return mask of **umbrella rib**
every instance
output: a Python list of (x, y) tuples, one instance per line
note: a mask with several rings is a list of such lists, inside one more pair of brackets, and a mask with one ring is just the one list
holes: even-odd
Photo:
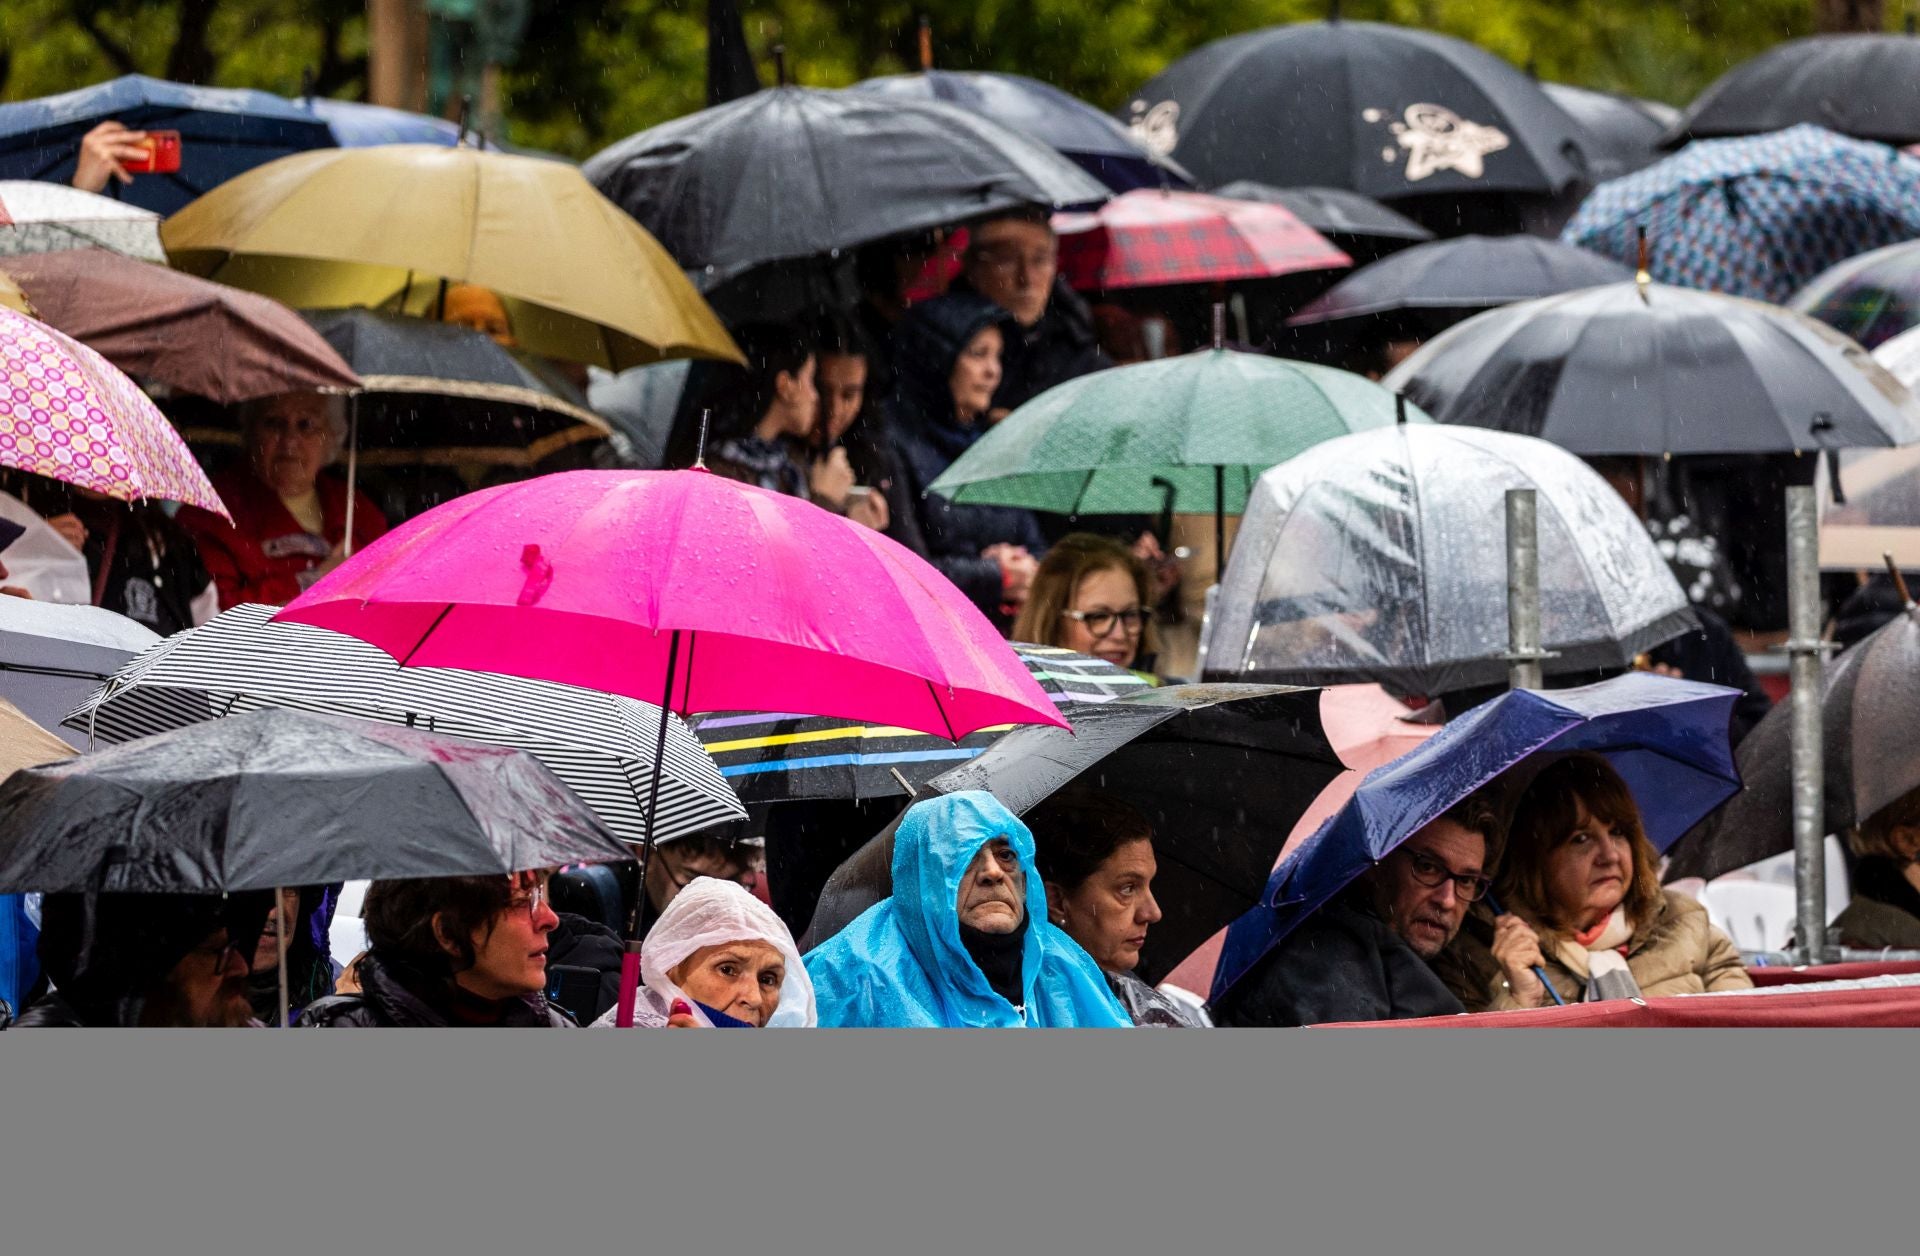
[(949, 741), (957, 745), (959, 740), (955, 734), (951, 723), (934, 687), (930, 680), (925, 682), (927, 686), (930, 697), (933, 701), (936, 710), (942, 717), (943, 725), (947, 731), (947, 737)]
[(454, 604), (447, 603), (416, 642), (399, 662), (399, 666), (406, 667), (414, 655), (426, 642), (431, 635), (454, 608)]

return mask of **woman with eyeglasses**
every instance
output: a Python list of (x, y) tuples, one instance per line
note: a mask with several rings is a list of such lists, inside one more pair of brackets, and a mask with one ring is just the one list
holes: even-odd
[(1657, 854), (1645, 836), (1637, 803), (1623, 779), (1605, 758), (1584, 752), (1561, 759), (1542, 770), (1525, 789), (1512, 820), (1507, 858), (1498, 887), (1498, 900), (1508, 913), (1497, 917), (1492, 949), (1502, 973), (1495, 981), (1490, 1005), (1494, 1010), (1626, 997), (1648, 997), (1747, 988), (1752, 984), (1730, 939), (1710, 922), (1705, 908), (1691, 898), (1660, 886)]
[(1119, 541), (1088, 533), (1073, 533), (1059, 540), (1038, 568), (1026, 603), (1012, 628), (1013, 639), (1058, 647), (1097, 657), (1123, 668), (1150, 670), (1151, 656), (1146, 649), (1151, 615), (1152, 581), (1144, 562)]
[(502, 1026), (567, 1027), (574, 1023), (546, 999), (548, 936), (558, 921), (546, 899), (547, 871), (514, 874), (377, 882), (368, 889), (362, 911), (370, 947), (354, 964), (357, 993), (327, 997), (308, 1006), (297, 1022), (302, 1027)]

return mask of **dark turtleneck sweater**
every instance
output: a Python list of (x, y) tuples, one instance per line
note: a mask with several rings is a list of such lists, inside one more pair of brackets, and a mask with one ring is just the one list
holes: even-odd
[(1015, 931), (1004, 933), (990, 933), (975, 929), (963, 923), (959, 924), (960, 938), (969, 954), (985, 976), (992, 989), (1016, 1008), (1024, 1006), (1023, 963), (1029, 920), (1024, 916)]

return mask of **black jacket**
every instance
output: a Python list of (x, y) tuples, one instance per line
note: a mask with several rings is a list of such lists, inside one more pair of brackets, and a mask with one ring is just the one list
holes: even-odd
[[(1060, 383), (1115, 365), (1099, 347), (1090, 308), (1085, 301), (1057, 276), (1046, 310), (1031, 328), (1021, 328), (1010, 320), (1004, 329), (1008, 338), (1003, 356), (1003, 378), (994, 395), (994, 408), (1011, 410)], [(952, 286), (950, 292), (976, 295), (963, 279)]]
[(548, 957), (548, 999), (564, 1008), (578, 1024), (590, 1024), (617, 1003), (623, 951), (619, 935), (609, 927), (574, 913), (558, 912), (558, 925), (547, 935)]
[(1259, 962), (1212, 1007), (1214, 1023), (1225, 1026), (1295, 1026), (1334, 1022), (1373, 1021), (1459, 1014), (1464, 1008), (1435, 973), (1387, 924), (1348, 896), (1321, 907)]
[[(295, 1023), (300, 1027), (444, 1027), (456, 1024), (438, 998), (431, 998), (405, 984), (371, 952), (359, 964), (361, 993), (330, 996), (307, 1006)], [(571, 1027), (574, 1023), (540, 993), (512, 1000), (500, 1025), (514, 1027)]]
[(980, 552), (1000, 542), (1024, 546), (1038, 558), (1047, 546), (1032, 512), (1009, 507), (957, 505), (926, 493), (932, 482), (986, 431), (984, 421), (964, 426), (955, 417), (949, 378), (963, 348), (982, 328), (1008, 324), (1004, 310), (981, 296), (952, 294), (914, 305), (896, 331), (896, 385), (887, 407), (887, 418), (899, 464), (930, 561), (990, 617), (998, 616), (1002, 591), (999, 567)]

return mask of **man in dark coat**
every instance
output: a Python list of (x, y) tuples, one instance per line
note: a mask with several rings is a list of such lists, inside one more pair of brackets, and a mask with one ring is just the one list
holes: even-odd
[(1063, 382), (1114, 365), (1099, 348), (1090, 308), (1058, 276), (1058, 242), (1044, 210), (1036, 209), (994, 217), (970, 228), (962, 275), (950, 291), (978, 293), (1000, 305), (1013, 317), (1003, 354), (1003, 377), (995, 393), (989, 417), (995, 421), (1031, 398)]
[(1287, 1026), (1455, 1015), (1465, 1010), (1431, 965), (1459, 932), (1471, 902), (1483, 895), (1501, 843), (1498, 817), (1489, 802), (1474, 794), (1416, 832), (1346, 891), (1316, 911), (1269, 952), (1213, 1004), (1214, 1023), (1229, 1026)]

